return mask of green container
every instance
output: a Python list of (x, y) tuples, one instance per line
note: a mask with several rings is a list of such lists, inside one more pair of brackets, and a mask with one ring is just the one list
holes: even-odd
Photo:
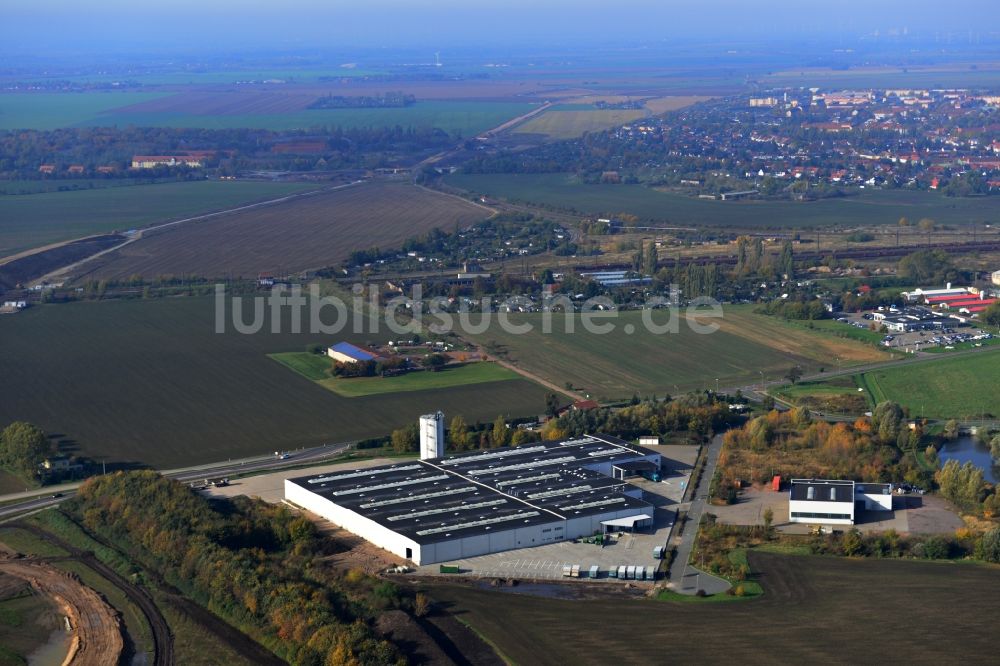
[(456, 574), (460, 573), (460, 568), (455, 565), (439, 565), (439, 572), (442, 574)]

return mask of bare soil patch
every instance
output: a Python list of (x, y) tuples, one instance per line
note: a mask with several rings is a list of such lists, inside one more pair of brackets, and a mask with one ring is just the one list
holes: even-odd
[(116, 611), (94, 590), (85, 586), (74, 577), (44, 563), (25, 560), (0, 560), (0, 572), (25, 580), (38, 592), (52, 598), (69, 621), (73, 635), (70, 649), (64, 664), (75, 666), (103, 666), (109, 663), (116, 663), (124, 648), (120, 619)]

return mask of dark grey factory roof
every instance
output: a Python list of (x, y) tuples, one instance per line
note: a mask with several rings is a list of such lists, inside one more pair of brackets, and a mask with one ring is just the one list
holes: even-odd
[[(790, 500), (802, 501), (849, 502), (854, 502), (854, 481), (800, 479), (793, 479), (791, 483)], [(813, 488), (813, 496), (809, 497), (809, 488)]]
[(562, 521), (566, 519), (617, 510), (634, 509), (638, 512), (649, 509), (648, 503), (622, 494), (621, 490), (628, 484), (584, 467), (604, 462), (627, 463), (653, 452), (612, 437), (595, 435), (580, 438), (497, 449), (421, 461), (415, 460), (385, 466), (290, 479), (294, 483), (420, 543), (433, 543), (462, 536)]

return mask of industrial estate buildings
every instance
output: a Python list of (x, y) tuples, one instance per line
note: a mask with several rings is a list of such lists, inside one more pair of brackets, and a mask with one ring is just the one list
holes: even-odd
[(429, 564), (588, 536), (610, 529), (618, 530), (652, 525), (653, 506), (642, 499), (642, 490), (623, 479), (640, 474), (651, 477), (660, 471), (661, 455), (610, 436), (594, 434), (584, 437), (412, 461), (361, 470), (294, 478), (285, 481), (285, 500), (320, 515), (380, 547), (417, 564)]

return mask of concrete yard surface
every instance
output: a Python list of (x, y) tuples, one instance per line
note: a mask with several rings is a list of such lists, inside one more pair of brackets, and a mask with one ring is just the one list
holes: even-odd
[(308, 473), (324, 474), (330, 472), (357, 469), (362, 469), (404, 461), (408, 459), (373, 458), (322, 465), (306, 468), (289, 469), (242, 478), (232, 479), (228, 486), (207, 488), (204, 492), (214, 497), (233, 497), (242, 495), (250, 497), (258, 497), (270, 503), (281, 503), (284, 499), (284, 479), (300, 477)]
[[(880, 532), (892, 529), (900, 533), (927, 534), (947, 534), (953, 532), (964, 524), (955, 508), (942, 498), (929, 495), (895, 495), (893, 499), (893, 512), (857, 510), (857, 523), (853, 526), (863, 532)], [(718, 506), (712, 505), (707, 510), (715, 515), (720, 523), (736, 525), (761, 525), (766, 508), (771, 508), (774, 516), (773, 525), (784, 532), (793, 534), (808, 533), (811, 526), (807, 524), (789, 524), (788, 491), (775, 492), (765, 488), (751, 487), (740, 492), (737, 503), (732, 505)], [(835, 529), (844, 530), (850, 527), (841, 525)]]

